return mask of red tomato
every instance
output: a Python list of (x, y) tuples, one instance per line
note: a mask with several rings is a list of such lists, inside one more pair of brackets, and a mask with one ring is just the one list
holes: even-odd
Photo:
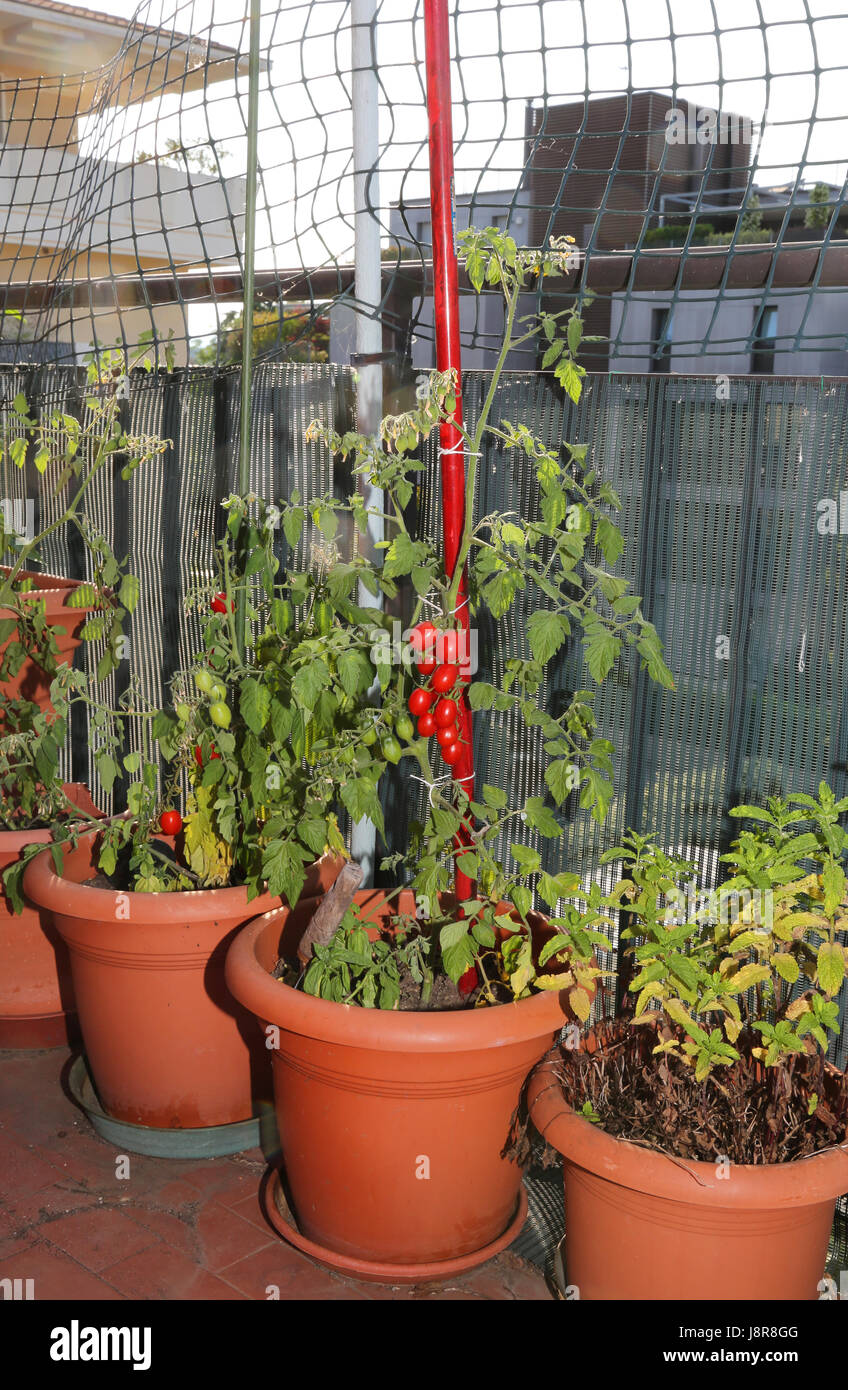
[(179, 833), (182, 828), (183, 823), (181, 815), (178, 811), (171, 809), (163, 812), (160, 817), (160, 827), (163, 833), (171, 835), (175, 835)]
[(421, 621), (412, 631), (410, 640), (412, 648), (416, 655), (425, 650), (435, 647), (437, 636), (437, 630), (431, 621)]
[[(198, 766), (202, 766), (203, 762), (202, 751), (200, 745), (196, 745), (194, 750), (195, 758)], [(217, 753), (213, 744), (210, 754), (210, 760), (220, 759), (220, 754)]]
[(408, 706), (411, 713), (416, 717), (424, 715), (429, 709), (433, 701), (434, 697), (432, 692), (421, 687), (419, 687), (412, 691), (408, 701)]
[(458, 709), (456, 702), (452, 699), (446, 698), (442, 698), (437, 703), (433, 712), (437, 725), (445, 727), (456, 722), (457, 719)]
[[(223, 591), (219, 591), (215, 596), (211, 602), (211, 611), (222, 614), (227, 612), (227, 594)], [(234, 602), (230, 599), (230, 609), (234, 610)]]
[(437, 726), (436, 733), (439, 744), (444, 747), (457, 740), (458, 736), (458, 732), (455, 724), (451, 724), (446, 726)]
[(436, 657), (436, 648), (437, 630), (431, 622), (426, 621), (419, 624), (413, 629), (410, 640), (413, 656), (419, 671), (422, 675), (431, 675), (438, 663)]
[(450, 629), (439, 633), (438, 653), (442, 662), (451, 665), (458, 664), (458, 653), (459, 647), (457, 630)]
[(461, 996), (464, 998), (471, 994), (477, 986), (478, 982), (478, 976), (476, 966), (472, 964), (460, 978), (458, 982), (458, 990)]
[(452, 767), (456, 765), (462, 756), (462, 744), (456, 741), (442, 748), (442, 757), (447, 764)]
[(435, 720), (428, 711), (417, 720), (417, 729), (420, 736), (425, 737), (429, 737), (437, 731)]
[(430, 682), (433, 690), (439, 693), (447, 692), (455, 686), (459, 676), (459, 669), (456, 665), (442, 664), (435, 671)]

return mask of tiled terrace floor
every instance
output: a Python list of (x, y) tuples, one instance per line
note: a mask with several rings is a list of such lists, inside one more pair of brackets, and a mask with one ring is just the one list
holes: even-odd
[(439, 1300), (546, 1300), (552, 1297), (539, 1270), (508, 1251), (474, 1272), (446, 1283), (399, 1288), (357, 1283), (323, 1269), (279, 1239), (265, 1220), (257, 1194), (267, 1164), (259, 1149), (226, 1159), (177, 1161), (130, 1155), (130, 1177), (116, 1177), (116, 1149), (97, 1136), (62, 1084), (70, 1054), (60, 1049), (40, 1052), (0, 1052), (0, 1278), (33, 1279), (35, 1299), (84, 1300), (267, 1300), (269, 1286), (277, 1285), (280, 1300), (434, 1299)]

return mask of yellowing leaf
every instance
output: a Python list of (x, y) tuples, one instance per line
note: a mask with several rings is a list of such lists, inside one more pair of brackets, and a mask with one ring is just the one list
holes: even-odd
[(587, 991), (581, 987), (578, 986), (570, 990), (568, 997), (570, 1007), (578, 1018), (584, 1022), (588, 1019), (591, 1007), (591, 1000)]
[(768, 978), (771, 972), (768, 966), (751, 963), (744, 966), (726, 981), (726, 987), (729, 993), (740, 993)]
[(774, 967), (782, 979), (793, 985), (799, 977), (800, 969), (797, 960), (790, 953), (780, 953), (773, 955), (772, 962)]
[(845, 973), (845, 960), (842, 948), (836, 943), (823, 942), (819, 949), (817, 957), (817, 980), (819, 985), (830, 998), (840, 990)]

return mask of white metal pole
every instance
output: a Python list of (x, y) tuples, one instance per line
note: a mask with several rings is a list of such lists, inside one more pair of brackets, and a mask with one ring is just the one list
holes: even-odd
[[(376, 16), (378, 0), (351, 0), (353, 161), (354, 172), (355, 298), (358, 307), (356, 317), (356, 431), (372, 436), (377, 434), (382, 413), (382, 323), (374, 314), (381, 298), (381, 259), (379, 211), (379, 113), (376, 62)], [(363, 887), (372, 884), (375, 864), (376, 830), (371, 820), (365, 819), (353, 824), (352, 853), (364, 870)], [(383, 539), (383, 492), (365, 483), (365, 502), (369, 512), (368, 541), (371, 547)], [(376, 600), (367, 590), (360, 589), (359, 602), (373, 606)]]

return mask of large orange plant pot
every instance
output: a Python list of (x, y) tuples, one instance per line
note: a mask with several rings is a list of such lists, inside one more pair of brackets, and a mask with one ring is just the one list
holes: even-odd
[[(56, 633), (59, 664), (71, 664), (75, 650), (80, 644), (80, 632), (90, 613), (90, 608), (69, 608), (67, 604), (70, 594), (79, 587), (80, 581), (22, 570), (19, 579), (31, 578), (37, 586), (24, 596), (27, 602), (43, 601), (45, 605), (45, 618), (51, 627), (65, 629)], [(52, 677), (28, 657), (15, 676), (0, 682), (0, 700), (24, 699), (35, 703), (42, 711), (50, 709), (49, 692)], [(17, 634), (13, 633), (0, 646), (0, 660), (11, 642), (17, 640)], [(0, 608), (0, 620), (12, 618), (16, 615), (10, 609)], [(0, 567), (0, 573), (8, 575), (8, 567)]]
[[(55, 927), (68, 948), (80, 1027), (88, 1063), (101, 1103), (111, 1118), (158, 1128), (195, 1128), (230, 1124), (249, 1119), (271, 1095), (269, 1055), (248, 1014), (231, 996), (223, 978), (227, 947), (241, 925), (281, 901), (267, 893), (249, 902), (244, 887), (155, 894), (119, 893), (85, 884), (96, 872), (95, 836), (86, 836), (75, 849), (64, 850), (62, 874), (55, 873), (50, 852), (35, 857), (25, 875), (24, 888), (35, 904), (52, 912)], [(327, 891), (342, 862), (328, 857), (311, 868), (303, 893)]]
[[(16, 915), (3, 892), (0, 896), (0, 1048), (46, 1048), (65, 1045), (76, 1038), (76, 1021), (68, 951), (54, 925), (51, 913), (25, 899), (22, 914)], [(17, 860), (27, 845), (50, 842), (50, 829), (0, 831), (0, 873)], [(66, 784), (64, 790), (76, 806), (92, 815), (100, 814), (82, 784)]]
[(836, 1198), (848, 1189), (848, 1145), (832, 1148), (815, 1156), (784, 1164), (728, 1166), (673, 1158), (609, 1135), (568, 1107), (553, 1071), (555, 1062), (546, 1058), (529, 1081), (528, 1102), (534, 1126), (564, 1156), (566, 1279), (583, 1300), (815, 1300), (824, 1269)]
[[(272, 1032), (274, 1091), (285, 1180), (302, 1246), (334, 1266), (372, 1278), (409, 1280), (426, 1267), (428, 1276), (481, 1263), (519, 1215), (521, 1167), (502, 1156), (523, 1081), (567, 1019), (565, 996), (547, 992), (512, 1004), (455, 1012), (399, 1012), (348, 1006), (310, 996), (271, 977), (279, 955), (292, 958), (310, 911), (300, 904), (293, 912), (269, 912), (238, 933), (227, 957), (226, 978), (233, 993)], [(414, 912), (412, 894), (404, 893), (389, 909), (379, 891), (357, 893), (357, 902), (376, 923), (393, 911)]]

